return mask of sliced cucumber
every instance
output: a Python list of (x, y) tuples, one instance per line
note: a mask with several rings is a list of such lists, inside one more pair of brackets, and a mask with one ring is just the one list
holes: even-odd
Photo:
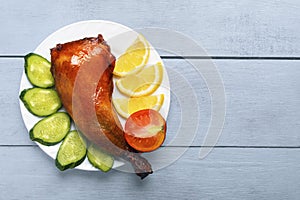
[(36, 124), (34, 126), (29, 132), (31, 140), (36, 141), (44, 145), (49, 146), (54, 145), (62, 141), (70, 130), (70, 125), (71, 123), (70, 118), (68, 114), (64, 112), (60, 112), (53, 114), (41, 120)]
[(51, 64), (48, 60), (41, 56), (37, 54), (33, 53), (30, 53), (25, 56), (25, 64), (24, 66), (26, 75), (27, 75), (29, 81), (35, 86), (43, 88), (48, 88), (53, 86), (54, 84), (54, 79), (50, 71), (51, 65)]
[(67, 135), (63, 141), (58, 151), (55, 163), (58, 169), (62, 171), (71, 168), (73, 168), (79, 165), (84, 161), (86, 154), (87, 150), (86, 149), (86, 144), (84, 140), (77, 131), (72, 131), (67, 134)]
[(61, 103), (60, 99), (56, 91), (52, 89), (32, 88), (28, 89), (26, 89), (21, 92), (20, 97), (26, 108), (33, 114), (39, 116), (47, 116), (54, 113), (62, 106)]
[(112, 167), (114, 162), (114, 158), (110, 155), (102, 151), (97, 147), (95, 145), (91, 145), (88, 149), (88, 151), (87, 156), (90, 163), (95, 167), (99, 169), (104, 172), (108, 172)]

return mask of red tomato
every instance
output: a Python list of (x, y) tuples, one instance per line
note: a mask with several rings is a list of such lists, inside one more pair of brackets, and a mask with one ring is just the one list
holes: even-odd
[(166, 134), (166, 123), (164, 119), (160, 114), (160, 113), (154, 110), (150, 109), (144, 109), (146, 110), (141, 110), (134, 113), (130, 115), (126, 122), (125, 127), (125, 138), (128, 144), (135, 149), (141, 152), (149, 152), (154, 150), (160, 147), (164, 141)]

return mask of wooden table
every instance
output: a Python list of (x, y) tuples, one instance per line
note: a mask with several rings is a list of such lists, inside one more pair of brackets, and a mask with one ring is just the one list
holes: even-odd
[[(159, 2), (147, 1), (106, 2), (77, 0), (69, 0), (59, 3), (48, 0), (42, 1), (27, 1), (14, 0), (1, 2), (0, 11), (0, 75), (1, 79), (0, 102), (1, 113), (0, 168), (0, 199), (167, 199), (299, 199), (300, 161), (300, 93), (299, 88), (300, 66), (300, 3), (296, 0), (281, 1), (221, 0), (201, 1), (170, 1), (164, 0)], [(20, 81), (23, 70), (23, 56), (35, 49), (40, 42), (57, 29), (71, 23), (90, 19), (98, 19), (114, 21), (133, 28), (154, 27), (166, 28), (183, 33), (193, 39), (207, 50), (216, 65), (223, 80), (226, 93), (226, 114), (224, 127), (217, 145), (205, 159), (199, 159), (199, 151), (206, 135), (211, 115), (210, 108), (210, 97), (204, 81), (190, 73), (181, 73), (194, 87), (200, 106), (199, 126), (195, 140), (182, 157), (171, 165), (159, 171), (142, 181), (134, 175), (115, 171), (107, 173), (72, 170), (61, 172), (55, 167), (53, 160), (40, 150), (29, 138), (20, 113), (18, 95)], [(172, 69), (180, 73), (186, 64), (183, 59), (167, 57), (163, 59), (168, 70)], [(176, 124), (176, 105), (172, 104), (168, 121), (171, 131)], [(169, 146), (175, 151), (186, 146)], [(171, 86), (176, 83), (176, 78), (170, 76)], [(197, 55), (191, 55), (197, 60)], [(202, 58), (198, 57), (200, 63)]]

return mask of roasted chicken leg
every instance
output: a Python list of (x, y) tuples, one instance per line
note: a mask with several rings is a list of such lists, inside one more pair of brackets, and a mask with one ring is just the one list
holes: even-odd
[(74, 121), (79, 130), (93, 143), (97, 145), (102, 149), (115, 156), (123, 158), (131, 163), (137, 175), (143, 178), (152, 173), (151, 166), (148, 161), (135, 151), (125, 142), (123, 130), (111, 101), (113, 89), (113, 73), (115, 61), (115, 57), (110, 52), (110, 48), (99, 33), (98, 37), (87, 38), (63, 44), (58, 44), (55, 48), (51, 49), (51, 71), (55, 80), (55, 86), (64, 107)]

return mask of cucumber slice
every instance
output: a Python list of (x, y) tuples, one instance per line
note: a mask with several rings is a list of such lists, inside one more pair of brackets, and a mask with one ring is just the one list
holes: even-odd
[(37, 54), (33, 53), (30, 53), (25, 56), (25, 62), (24, 69), (25, 67), (25, 72), (29, 81), (35, 86), (43, 88), (48, 88), (53, 86), (54, 84), (54, 79), (50, 71), (51, 65), (51, 64), (48, 60), (41, 56)]
[(50, 116), (41, 120), (36, 124), (34, 126), (29, 132), (31, 140), (36, 141), (44, 145), (49, 146), (54, 145), (62, 141), (70, 130), (70, 125), (71, 123), (70, 118), (68, 114), (64, 112), (60, 112), (53, 114)]
[(88, 149), (88, 151), (87, 156), (90, 163), (95, 167), (99, 169), (104, 172), (107, 172), (112, 169), (113, 164), (114, 162), (114, 158), (110, 155), (102, 151), (97, 147), (95, 145), (91, 145)]
[(67, 134), (67, 135), (59, 148), (55, 162), (57, 168), (63, 171), (70, 168), (73, 168), (79, 165), (84, 161), (86, 154), (87, 150), (86, 149), (86, 144), (84, 140), (77, 131), (72, 131)]
[(28, 111), (37, 116), (47, 116), (56, 112), (62, 105), (59, 97), (56, 91), (52, 89), (32, 88), (28, 89), (26, 89), (21, 92), (20, 97), (20, 98), (24, 104)]

